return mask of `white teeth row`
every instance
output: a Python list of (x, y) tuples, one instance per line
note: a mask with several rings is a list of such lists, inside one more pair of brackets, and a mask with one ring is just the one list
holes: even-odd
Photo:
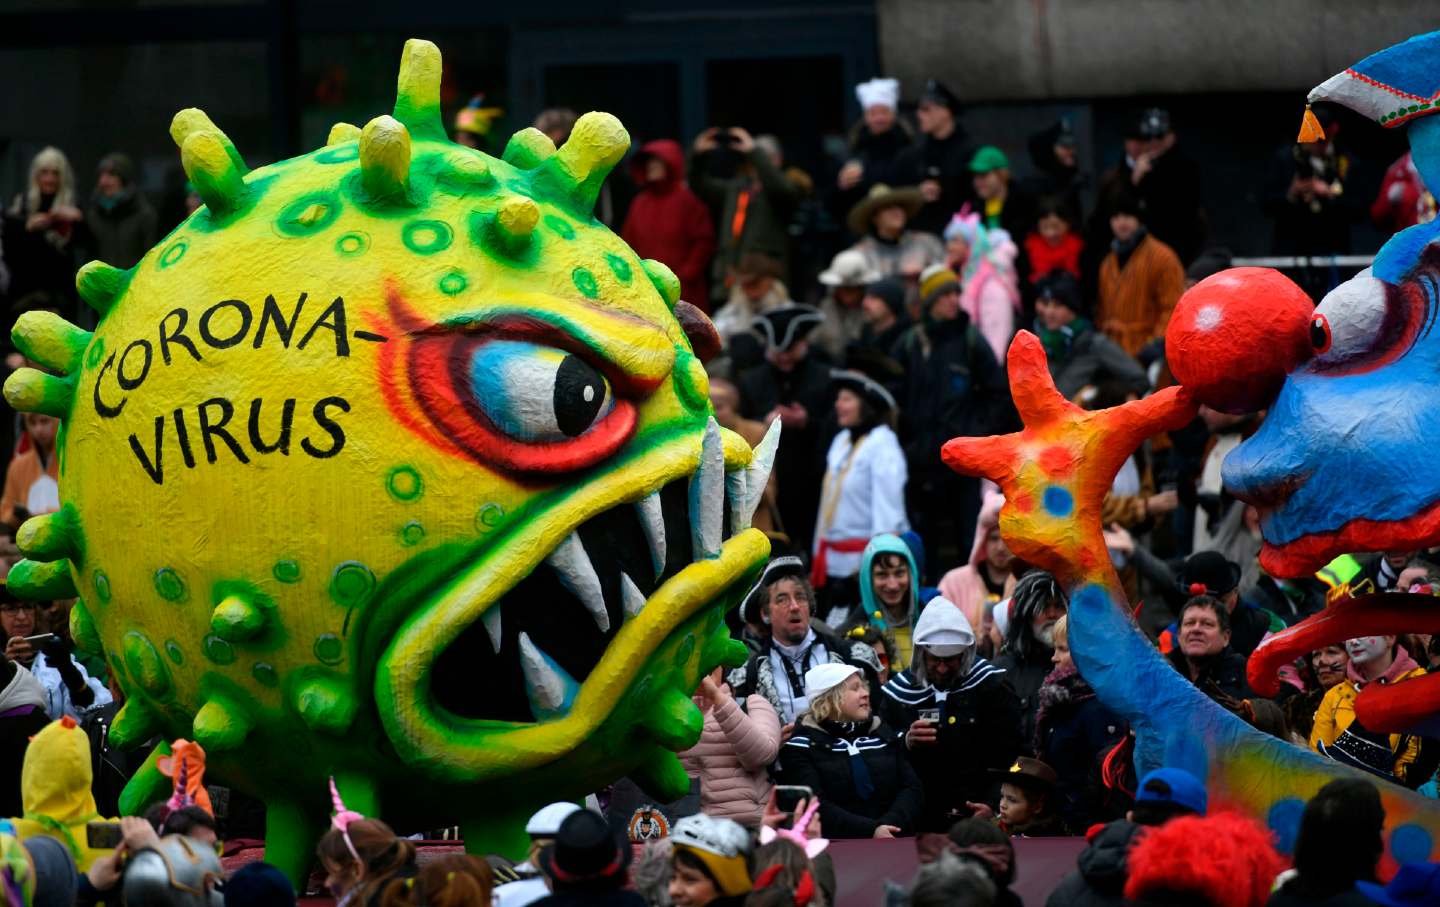
[[(768, 483), (780, 439), (781, 422), (774, 419), (761, 442), (753, 450), (751, 465), (726, 473), (724, 466), (723, 443), (718, 425), (712, 417), (702, 438), (700, 462), (689, 483), (689, 508), (692, 548), (695, 560), (718, 558), (721, 546), (725, 511), (728, 507), (732, 535), (748, 528)], [(601, 633), (609, 632), (611, 624), (598, 574), (577, 532), (573, 532), (545, 559), (565, 588), (583, 604)], [(636, 502), (636, 512), (650, 549), (656, 579), (663, 573), (667, 556), (667, 543), (660, 495), (657, 491)], [(528, 688), (552, 690), (546, 671), (560, 670), (533, 645), (525, 634), (521, 634), (522, 658)], [(628, 575), (621, 573), (620, 581), (623, 613), (627, 619), (639, 616), (646, 602), (645, 595)], [(501, 611), (497, 603), (485, 611), (481, 618), (495, 652), (500, 652), (502, 637)]]

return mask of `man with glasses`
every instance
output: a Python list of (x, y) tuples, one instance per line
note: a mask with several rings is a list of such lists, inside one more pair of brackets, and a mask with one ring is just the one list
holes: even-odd
[(7, 591), (0, 600), (0, 627), (5, 639), (4, 657), (29, 669), (45, 690), (47, 715), (54, 721), (66, 715), (76, 719), (92, 709), (109, 703), (113, 700), (107, 688), (89, 675), (82, 666), (75, 661), (69, 641), (54, 633), (47, 634), (40, 628), (36, 603), (16, 601)]
[(970, 817), (975, 806), (990, 801), (993, 783), (988, 771), (1007, 769), (1021, 752), (1019, 700), (1000, 669), (976, 653), (974, 632), (960, 608), (941, 596), (926, 604), (914, 628), (912, 667), (891, 677), (882, 689), (878, 710), (883, 722), (904, 737), (910, 760), (923, 785), (925, 808), (918, 831), (946, 832), (958, 819)]

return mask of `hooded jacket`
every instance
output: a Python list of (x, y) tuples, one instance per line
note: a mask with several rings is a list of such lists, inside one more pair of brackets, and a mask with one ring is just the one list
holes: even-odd
[[(1347, 666), (1347, 679), (1329, 689), (1317, 710), (1310, 738), (1310, 746), (1317, 750), (1334, 745), (1341, 736), (1356, 723), (1355, 702), (1366, 683), (1353, 664)], [(1389, 734), (1390, 751), (1395, 754), (1393, 773), (1398, 781), (1404, 783), (1407, 779), (1407, 768), (1418, 757), (1420, 746), (1419, 738), (1413, 735)], [(1425, 675), (1426, 671), (1413, 660), (1403, 646), (1397, 646), (1394, 660), (1389, 670), (1372, 683), (1389, 685)]]
[(1136, 837), (1143, 831), (1144, 827), (1124, 819), (1118, 819), (1107, 824), (1089, 839), (1088, 847), (1077, 858), (1077, 871), (1066, 876), (1046, 901), (1046, 907), (1119, 907), (1126, 903), (1123, 892), (1127, 876), (1127, 854)]
[(19, 837), (47, 836), (60, 840), (71, 851), (80, 872), (85, 872), (94, 860), (110, 851), (90, 849), (87, 844), (86, 823), (100, 820), (91, 791), (92, 771), (88, 737), (71, 718), (66, 717), (49, 724), (34, 736), (26, 753), (21, 774), (23, 816), (14, 820)]
[[(918, 620), (921, 608), (918, 568), (910, 547), (897, 535), (886, 533), (873, 537), (862, 553), (858, 575), (861, 601), (838, 613), (832, 612), (829, 623), (837, 632), (854, 625), (866, 623), (891, 636), (896, 648), (896, 662), (891, 665), (891, 670), (897, 672), (908, 667), (911, 661), (913, 628)], [(898, 623), (890, 616), (875, 594), (871, 571), (875, 558), (882, 553), (897, 554), (905, 559), (911, 578), (908, 606), (904, 620)]]
[(1000, 511), (1004, 504), (1004, 496), (993, 492), (985, 495), (977, 522), (972, 548), (967, 564), (944, 573), (939, 583), (940, 594), (961, 609), (980, 640), (986, 639), (993, 624), (992, 607), (999, 601), (999, 597), (990, 593), (980, 572), (984, 566), (987, 534), (998, 526)]
[[(629, 164), (632, 179), (641, 190), (631, 203), (621, 230), (622, 237), (642, 259), (656, 259), (668, 265), (680, 280), (683, 298), (708, 312), (710, 304), (706, 269), (715, 250), (715, 231), (709, 209), (686, 183), (684, 154), (679, 144), (672, 140), (656, 140), (643, 145)], [(649, 158), (659, 159), (667, 170), (667, 179), (657, 183), (646, 183), (644, 172)]]
[(46, 698), (44, 689), (29, 671), (14, 662), (0, 659), (0, 680), (4, 685), (0, 690), (0, 816), (14, 815), (23, 812), (20, 784), (23, 763), (30, 739), (49, 723), (45, 708)]

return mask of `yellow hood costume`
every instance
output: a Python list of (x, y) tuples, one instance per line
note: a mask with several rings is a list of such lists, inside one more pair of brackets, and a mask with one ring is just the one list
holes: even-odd
[(24, 815), (14, 820), (18, 836), (23, 840), (42, 835), (58, 839), (70, 850), (80, 871), (85, 872), (95, 859), (109, 853), (109, 849), (92, 849), (87, 846), (86, 823), (101, 821), (91, 789), (92, 771), (89, 738), (68, 715), (48, 725), (32, 738), (23, 763), (21, 785)]

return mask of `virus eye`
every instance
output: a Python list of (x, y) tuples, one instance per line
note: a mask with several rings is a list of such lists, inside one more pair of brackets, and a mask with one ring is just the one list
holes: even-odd
[(1328, 352), (1331, 347), (1333, 338), (1328, 319), (1323, 315), (1315, 315), (1311, 321), (1310, 330), (1310, 339), (1315, 352), (1321, 354)]
[(1363, 272), (1334, 289), (1324, 297), (1313, 313), (1309, 329), (1317, 369), (1350, 372), (1376, 367), (1401, 352), (1413, 338), (1417, 320), (1414, 309), (1414, 300), (1405, 293)]
[(579, 437), (614, 409), (615, 400), (609, 384), (597, 370), (576, 355), (552, 348), (520, 341), (496, 340), (480, 343), (470, 355), (469, 378), (474, 402), (498, 431), (525, 443), (555, 443)]

